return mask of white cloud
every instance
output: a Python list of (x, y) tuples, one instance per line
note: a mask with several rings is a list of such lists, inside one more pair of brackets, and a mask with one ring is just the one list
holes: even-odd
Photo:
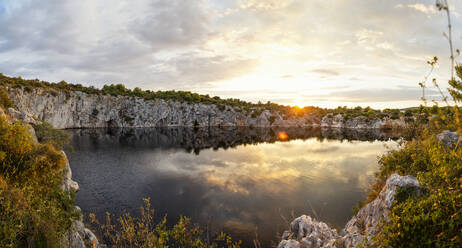
[(429, 6), (419, 3), (415, 4), (409, 4), (408, 7), (414, 9), (418, 11), (420, 11), (426, 14), (436, 14), (437, 12), (436, 8), (432, 5), (427, 5)]

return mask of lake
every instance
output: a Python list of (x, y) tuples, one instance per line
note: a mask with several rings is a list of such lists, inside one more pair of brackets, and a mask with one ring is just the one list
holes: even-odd
[(302, 214), (312, 215), (340, 230), (352, 216), (352, 208), (360, 200), (364, 200), (377, 170), (377, 158), (387, 150), (386, 146), (396, 146), (391, 134), (378, 131), (364, 131), (291, 128), (287, 129), (215, 128), (198, 129), (180, 128), (154, 128), (150, 129), (95, 129), (67, 130), (71, 135), (74, 152), (68, 154), (74, 180), (80, 184), (80, 190), (77, 195), (77, 205), (81, 207), (85, 214), (94, 213), (102, 220), (108, 211), (117, 216), (126, 211), (136, 216), (143, 202), (142, 198), (149, 197), (158, 219), (167, 214), (169, 224), (175, 223), (180, 215), (191, 217), (193, 222), (198, 223), (212, 233), (223, 231), (231, 234), (233, 238), (243, 240), (245, 247), (253, 247), (252, 242), (256, 235), (264, 248), (278, 243), (281, 232), (288, 229), (287, 222)]

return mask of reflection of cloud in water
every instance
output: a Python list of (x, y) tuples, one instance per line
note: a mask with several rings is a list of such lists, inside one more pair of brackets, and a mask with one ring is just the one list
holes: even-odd
[(272, 240), (277, 232), (287, 228), (280, 214), (289, 217), (292, 211), (296, 215), (304, 213), (311, 214), (312, 207), (322, 219), (338, 227), (343, 226), (351, 216), (351, 207), (359, 200), (363, 199), (376, 169), (378, 155), (384, 151), (383, 143), (392, 144), (393, 142), (376, 141), (370, 142), (359, 141), (345, 142), (312, 138), (254, 145), (239, 145), (225, 150), (202, 149), (199, 155), (188, 153), (172, 144), (171, 140), (163, 141), (171, 144), (166, 148), (158, 144), (151, 146), (148, 139), (144, 137), (141, 143), (129, 136), (130, 144), (120, 141), (119, 136), (96, 139), (84, 135), (74, 141), (75, 153), (69, 155), (75, 178), (81, 186), (81, 190), (77, 196), (77, 203), (86, 212), (95, 212), (103, 217), (105, 211), (120, 213), (124, 209), (130, 212), (136, 212), (141, 203), (141, 197), (151, 197), (153, 206), (159, 215), (168, 213), (169, 221), (175, 221), (179, 214), (184, 214), (203, 224), (212, 220), (217, 230), (224, 229), (247, 241), (253, 237), (257, 225), (261, 240)]
[(284, 185), (294, 185), (295, 180), (315, 181), (322, 183), (328, 181), (338, 181), (344, 183), (355, 183), (355, 187), (359, 190), (366, 191), (369, 184), (368, 178), (373, 175), (376, 169), (378, 151), (383, 150), (383, 142), (364, 143), (356, 142), (342, 144), (333, 141), (320, 143), (308, 140), (306, 141), (295, 141), (287, 143), (264, 144), (256, 146), (239, 147), (225, 151), (221, 150), (217, 151), (205, 150), (197, 157), (190, 154), (176, 154), (174, 158), (168, 157), (160, 161), (160, 170), (171, 169), (177, 173), (186, 173), (207, 182), (216, 187), (221, 187), (225, 190), (235, 193), (249, 194), (249, 187), (254, 190), (265, 191), (275, 194), (293, 189)]

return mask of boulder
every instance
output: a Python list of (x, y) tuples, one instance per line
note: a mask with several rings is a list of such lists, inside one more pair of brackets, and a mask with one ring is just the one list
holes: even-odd
[(451, 149), (453, 149), (459, 141), (459, 134), (458, 136), (457, 132), (452, 132), (448, 130), (445, 130), (436, 136), (438, 140), (442, 143), (447, 147)]
[[(310, 216), (302, 215), (291, 222), (290, 227), (290, 231), (284, 232), (283, 237), (284, 240), (279, 244), (278, 248), (297, 247), (312, 248), (327, 247), (331, 247), (339, 237), (336, 230), (329, 228), (327, 224), (316, 220), (311, 218)], [(291, 240), (288, 238), (295, 238), (295, 240)], [(297, 244), (300, 246), (295, 246)]]

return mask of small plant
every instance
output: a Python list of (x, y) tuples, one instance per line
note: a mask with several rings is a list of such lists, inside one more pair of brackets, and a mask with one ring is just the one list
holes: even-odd
[(112, 223), (111, 216), (108, 212), (106, 215), (106, 221), (103, 225), (99, 222), (94, 214), (89, 215), (90, 220), (102, 236), (104, 241), (111, 247), (169, 247), (202, 248), (215, 248), (219, 247), (230, 248), (239, 248), (242, 241), (234, 242), (228, 234), (220, 233), (211, 243), (204, 235), (204, 231), (196, 225), (192, 224), (190, 219), (186, 217), (180, 216), (179, 220), (171, 229), (167, 228), (166, 216), (157, 223), (154, 222), (154, 210), (151, 208), (150, 199), (143, 199), (145, 205), (140, 208), (140, 218), (133, 217), (127, 212), (117, 219), (117, 223)]

